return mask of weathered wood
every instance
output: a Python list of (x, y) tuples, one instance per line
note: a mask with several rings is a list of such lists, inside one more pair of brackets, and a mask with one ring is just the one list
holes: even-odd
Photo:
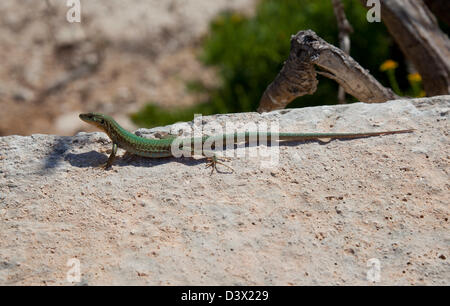
[[(328, 43), (311, 30), (301, 31), (291, 37), (291, 48), (289, 56), (282, 69), (275, 79), (266, 89), (260, 101), (258, 112), (264, 112), (283, 108), (293, 100), (298, 97), (308, 94), (314, 93), (317, 87), (316, 73), (323, 75), (334, 80), (342, 86), (346, 92), (355, 97), (360, 101), (372, 103), (381, 102), (398, 98), (391, 90), (381, 85), (368, 71), (363, 68), (350, 56), (338, 48)], [(314, 64), (323, 69), (316, 72)]]
[[(335, 16), (336, 16), (339, 33), (339, 45), (340, 49), (344, 51), (345, 53), (350, 54), (350, 49), (351, 45), (350, 34), (354, 31), (350, 23), (347, 18), (345, 13), (344, 6), (341, 0), (332, 0), (333, 8)], [(345, 98), (346, 94), (345, 93), (345, 89), (341, 86), (339, 86), (338, 95), (338, 100), (339, 104), (345, 104), (346, 102)]]
[[(422, 0), (383, 0), (381, 3), (381, 18), (405, 55), (413, 64), (422, 77), (424, 88), (428, 96), (441, 95), (450, 94), (450, 40), (440, 29), (434, 16)], [(362, 4), (367, 7), (367, 0), (361, 0)]]

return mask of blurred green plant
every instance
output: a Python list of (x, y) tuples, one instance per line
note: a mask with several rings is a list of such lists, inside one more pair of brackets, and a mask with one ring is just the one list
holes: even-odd
[[(208, 88), (200, 83), (192, 82), (187, 85), (189, 89), (206, 93), (209, 98), (192, 107), (170, 110), (155, 104), (149, 104), (131, 117), (137, 125), (148, 127), (163, 125), (179, 121), (192, 120), (194, 113), (208, 114), (253, 111), (257, 108), (261, 95), (280, 70), (289, 53), (290, 45), (290, 36), (301, 30), (312, 29), (321, 37), (333, 44), (338, 45), (338, 31), (331, 1), (289, 0), (260, 0), (253, 17), (248, 17), (236, 12), (226, 12), (221, 14), (211, 22), (209, 32), (203, 43), (200, 59), (206, 64), (217, 67), (222, 84), (215, 88)], [(406, 74), (406, 69), (401, 52), (397, 49), (382, 23), (367, 23), (366, 12), (359, 0), (344, 0), (346, 14), (355, 31), (351, 36), (352, 44), (351, 55), (365, 68), (370, 70), (375, 77), (385, 85), (389, 83), (389, 78), (377, 68), (384, 59), (391, 58), (400, 63), (399, 70)], [(312, 95), (300, 97), (291, 103), (288, 107), (302, 107), (337, 103), (337, 83), (319, 75), (319, 84), (316, 92)], [(348, 97), (350, 101), (356, 101), (352, 97)]]

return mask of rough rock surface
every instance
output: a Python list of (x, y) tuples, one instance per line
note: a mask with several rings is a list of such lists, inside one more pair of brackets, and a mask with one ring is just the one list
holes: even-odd
[(380, 285), (450, 285), (449, 246), (449, 124), (450, 96), (424, 99), (391, 101), (381, 104), (358, 104), (275, 111), (262, 115), (250, 113), (204, 117), (200, 123), (232, 121), (239, 126), (252, 121), (278, 123), (281, 131), (327, 132), (352, 132), (415, 128), (414, 133), (323, 143), (312, 141), (279, 146), (279, 164), (271, 168), (262, 167), (261, 158), (237, 157), (230, 162), (236, 173), (211, 174), (200, 159), (179, 159), (152, 160), (140, 158), (129, 162), (118, 159), (112, 170), (106, 171), (95, 167), (106, 160), (110, 142), (103, 133), (81, 133), (73, 137), (42, 135), (0, 137), (0, 284), (67, 284), (68, 261), (73, 258), (80, 260), (81, 284), (257, 285), (368, 284), (367, 273), (376, 276), (377, 266), (370, 263), (379, 261)]

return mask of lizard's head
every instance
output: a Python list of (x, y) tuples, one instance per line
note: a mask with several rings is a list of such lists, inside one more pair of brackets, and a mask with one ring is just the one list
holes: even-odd
[(109, 121), (110, 117), (109, 116), (98, 113), (85, 113), (79, 115), (79, 118), (84, 121), (101, 129), (106, 131), (107, 129), (107, 125)]

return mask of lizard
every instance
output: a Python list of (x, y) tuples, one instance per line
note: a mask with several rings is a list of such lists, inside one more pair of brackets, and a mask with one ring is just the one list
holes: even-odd
[[(110, 116), (98, 113), (86, 113), (78, 115), (80, 119), (103, 130), (112, 141), (112, 150), (106, 163), (101, 166), (105, 169), (110, 168), (113, 164), (118, 147), (124, 149), (127, 154), (136, 155), (149, 158), (156, 158), (173, 157), (172, 148), (172, 144), (178, 136), (172, 135), (168, 135), (160, 139), (150, 139), (133, 134), (122, 127)], [(411, 133), (415, 129), (407, 129), (405, 130), (399, 130), (375, 132), (343, 133), (310, 133), (288, 132), (275, 133), (267, 132), (247, 132), (228, 134), (224, 134), (215, 136), (191, 137), (188, 142), (193, 150), (193, 144), (197, 141), (203, 145), (207, 141), (213, 144), (215, 140), (223, 140), (223, 142), (232, 139), (234, 145), (243, 140), (247, 143), (256, 137), (265, 137), (269, 141), (273, 137), (281, 141), (300, 141), (330, 139), (348, 139), (378, 136), (403, 133)], [(225, 158), (215, 156), (217, 155), (207, 156), (202, 150), (202, 154), (206, 157), (209, 162), (206, 167), (211, 167), (211, 174), (215, 169), (217, 172), (217, 163), (235, 171), (230, 167), (219, 160), (228, 160)]]

